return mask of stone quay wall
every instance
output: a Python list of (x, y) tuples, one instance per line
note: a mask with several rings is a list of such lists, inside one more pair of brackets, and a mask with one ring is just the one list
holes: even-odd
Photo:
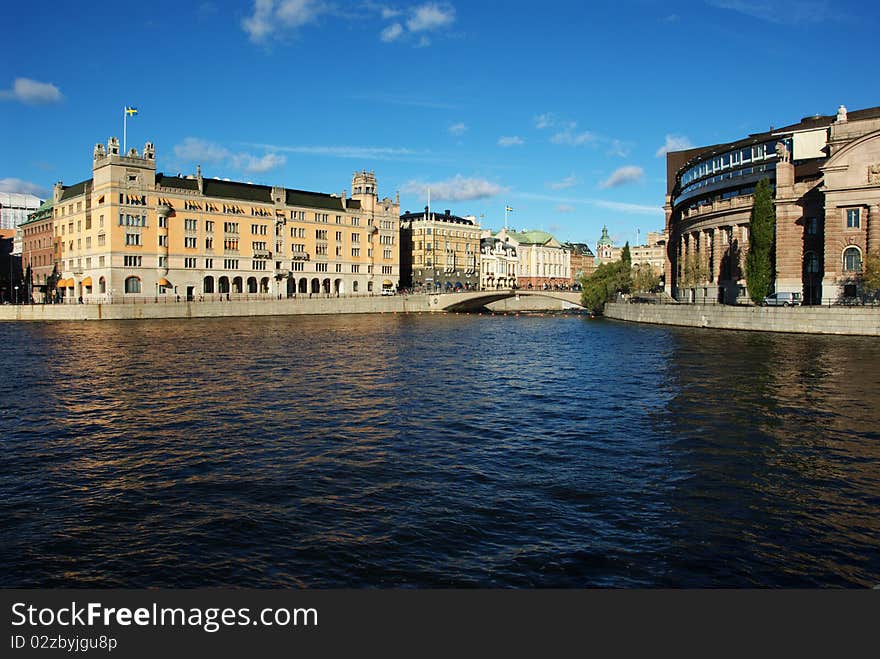
[(792, 308), (713, 305), (612, 303), (605, 306), (604, 316), (611, 319), (632, 322), (690, 327), (754, 331), (765, 331), (795, 333), (880, 336), (880, 307), (831, 307), (805, 306)]
[(0, 305), (0, 321), (63, 321), (234, 317), (358, 313), (401, 313), (433, 311), (426, 296), (391, 296), (323, 298), (302, 298), (275, 300), (260, 299), (223, 301), (120, 304)]

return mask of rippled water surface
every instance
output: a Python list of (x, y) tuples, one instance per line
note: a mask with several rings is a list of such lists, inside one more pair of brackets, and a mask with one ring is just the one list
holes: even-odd
[(373, 315), (139, 322), (0, 324), (0, 443), (0, 586), (510, 587), (797, 586), (871, 587), (880, 584), (880, 347), (877, 340), (669, 329), (562, 316)]

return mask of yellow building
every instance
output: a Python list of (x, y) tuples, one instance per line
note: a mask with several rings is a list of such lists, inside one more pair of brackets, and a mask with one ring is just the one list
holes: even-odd
[(430, 211), (426, 206), (423, 213), (412, 213), (408, 211), (400, 217), (401, 226), (402, 284), (405, 288), (435, 291), (478, 290), (480, 285), (480, 227), (474, 216), (461, 217), (454, 215), (448, 209), (442, 214)]
[(121, 156), (117, 138), (111, 138), (106, 146), (97, 143), (93, 155), (93, 178), (69, 187), (57, 183), (54, 190), (54, 233), (60, 244), (60, 290), (68, 300), (117, 301), (133, 298), (211, 299), (220, 296), (369, 295), (399, 284), (399, 201), (378, 198), (375, 173), (363, 171), (354, 173), (351, 194), (326, 194), (201, 177), (200, 167), (195, 176), (168, 176), (156, 172), (154, 146), (147, 142), (141, 155), (133, 148)]

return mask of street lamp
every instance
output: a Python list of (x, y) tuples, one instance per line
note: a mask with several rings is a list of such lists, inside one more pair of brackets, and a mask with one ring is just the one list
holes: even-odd
[(15, 296), (14, 303), (17, 304), (18, 304), (18, 294), (19, 286), (17, 285), (14, 286)]

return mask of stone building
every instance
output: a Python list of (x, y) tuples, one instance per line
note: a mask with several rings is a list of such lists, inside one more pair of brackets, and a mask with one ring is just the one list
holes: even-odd
[(398, 234), (399, 202), (387, 198), (379, 200), (374, 172), (355, 172), (352, 181), (352, 194), (327, 194), (202, 177), (200, 167), (194, 176), (169, 176), (156, 172), (155, 148), (148, 142), (140, 155), (135, 148), (120, 155), (118, 139), (112, 137), (106, 146), (97, 143), (93, 153), (93, 177), (71, 186), (56, 184), (53, 193), (54, 238), (59, 241), (59, 290), (67, 299), (112, 300), (131, 296), (188, 298), (237, 295), (293, 296), (297, 294), (320, 295), (366, 295), (397, 287), (399, 277)]
[[(51, 280), (59, 261), (60, 239), (55, 238), (53, 215), (53, 202), (48, 200), (29, 216), (27, 220), (18, 226), (17, 232), (21, 235), (21, 258), (25, 284), (30, 287), (30, 296), (37, 302), (51, 301), (55, 292), (54, 284)], [(30, 267), (30, 281), (26, 274)]]
[(567, 242), (562, 245), (570, 253), (570, 278), (573, 283), (577, 283), (581, 279), (590, 275), (596, 270), (596, 258), (588, 244), (584, 243), (575, 243)]
[(737, 141), (667, 154), (666, 226), (669, 237), (665, 269), (667, 290), (679, 300), (733, 303), (747, 299), (744, 265), (749, 246), (749, 223), (755, 185), (761, 178), (769, 179), (774, 191), (776, 215), (774, 291), (799, 293), (806, 304), (841, 301), (861, 294), (861, 266), (866, 252), (880, 252), (880, 106), (848, 113), (842, 105), (836, 115), (814, 115), (785, 127), (751, 135)]
[(481, 238), (481, 288), (484, 290), (517, 288), (518, 252), (519, 245), (509, 234), (501, 238), (489, 229), (482, 231)]
[(424, 212), (412, 213), (408, 211), (400, 216), (401, 284), (404, 288), (416, 290), (446, 291), (463, 290), (478, 290), (480, 285), (480, 227), (474, 216), (459, 217), (446, 210), (442, 214), (430, 211), (426, 206)]
[(571, 286), (571, 273), (570, 254), (556, 238), (547, 232), (536, 230), (518, 232), (505, 228), (498, 232), (495, 236), (502, 240), (509, 238), (516, 242), (518, 260), (517, 287), (527, 289), (541, 289)]
[(598, 265), (612, 262), (620, 260), (622, 249), (621, 247), (614, 246), (613, 241), (609, 236), (607, 226), (603, 226), (601, 237), (597, 242), (596, 261)]
[(632, 268), (636, 269), (646, 265), (650, 266), (655, 274), (662, 279), (665, 271), (667, 236), (665, 232), (649, 232), (645, 244), (630, 246)]

